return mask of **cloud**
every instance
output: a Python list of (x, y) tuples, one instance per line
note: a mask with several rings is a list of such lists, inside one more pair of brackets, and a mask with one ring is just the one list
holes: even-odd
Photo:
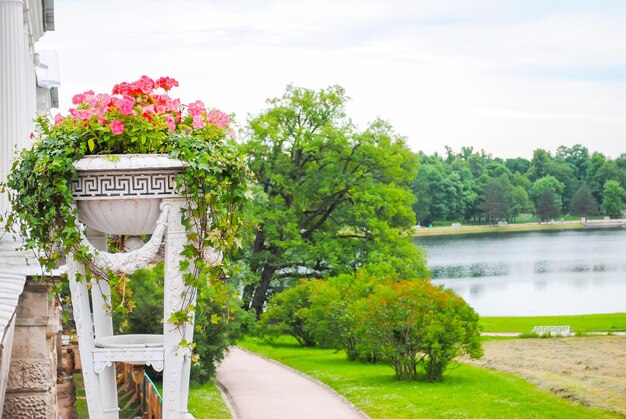
[(439, 0), (374, 2), (370, 0), (268, 1), (137, 0), (133, 1), (111, 0), (107, 2), (56, 0), (57, 30), (40, 40), (40, 49), (58, 49), (62, 76), (61, 107), (66, 108), (73, 93), (91, 88), (104, 92), (118, 81), (135, 79), (142, 74), (174, 76), (182, 82), (177, 94), (189, 101), (198, 98), (237, 114), (241, 122), (264, 107), (264, 98), (279, 96), (288, 83), (314, 88), (340, 83), (353, 99), (347, 111), (361, 126), (379, 116), (390, 120), (415, 150), (442, 151), (444, 146), (472, 145), (505, 156), (520, 154), (529, 158), (534, 148), (551, 144), (579, 142), (614, 156), (624, 151), (623, 131), (626, 108), (626, 2), (569, 0), (565, 1)]

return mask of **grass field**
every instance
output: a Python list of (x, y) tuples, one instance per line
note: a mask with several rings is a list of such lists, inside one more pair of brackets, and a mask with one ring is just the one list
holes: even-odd
[(240, 343), (241, 347), (274, 359), (314, 377), (330, 386), (373, 418), (450, 418), (471, 417), (494, 418), (508, 417), (523, 418), (607, 418), (620, 416), (607, 411), (587, 408), (561, 399), (513, 375), (466, 365), (461, 365), (448, 373), (443, 383), (410, 382), (395, 381), (392, 369), (386, 365), (373, 365), (347, 361), (343, 353), (328, 349), (302, 348), (291, 338), (285, 338), (270, 345), (257, 339), (249, 338)]
[(474, 365), (517, 375), (542, 388), (569, 400), (576, 401), (588, 406), (614, 411), (626, 417), (626, 336), (596, 336), (590, 337), (539, 339), (512, 339), (501, 341), (484, 342), (484, 357), (479, 360), (466, 361)]
[(545, 316), (523, 317), (481, 317), (480, 322), (485, 332), (511, 332), (530, 333), (534, 326), (570, 326), (571, 331), (581, 333), (626, 331), (626, 313), (615, 313), (613, 314), (579, 315), (573, 316)]

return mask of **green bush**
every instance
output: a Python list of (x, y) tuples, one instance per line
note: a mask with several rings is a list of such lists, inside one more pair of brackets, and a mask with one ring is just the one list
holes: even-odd
[(258, 324), (260, 333), (272, 337), (287, 334), (292, 336), (303, 346), (319, 345), (344, 350), (348, 359), (374, 363), (383, 360), (390, 363), (394, 367), (397, 379), (414, 380), (421, 376), (430, 381), (441, 381), (445, 370), (453, 359), (464, 354), (474, 358), (480, 357), (482, 353), (477, 313), (453, 292), (423, 281), (397, 281), (390, 279), (382, 279), (364, 270), (360, 270), (354, 275), (345, 274), (325, 280), (311, 279), (301, 280), (297, 286), (274, 296)]
[(363, 271), (359, 271), (354, 275), (346, 274), (331, 278), (327, 281), (321, 280), (314, 280), (312, 284), (311, 305), (309, 312), (309, 317), (314, 335), (320, 346), (344, 350), (349, 360), (354, 360), (361, 358), (357, 348), (359, 344), (359, 337), (356, 333), (356, 326), (354, 312), (355, 303), (368, 294), (371, 288), (370, 284), (371, 278)]
[(476, 358), (482, 356), (477, 314), (465, 301), (449, 290), (434, 286), (428, 282), (416, 281), (405, 281), (397, 282), (390, 281), (379, 285), (373, 293), (359, 302), (356, 312), (357, 333), (361, 339), (361, 351), (372, 353), (393, 365), (397, 378), (403, 380), (416, 380), (421, 372), (428, 381), (441, 381), (446, 368), (453, 359), (463, 354)]
[(279, 336), (283, 334), (288, 334), (294, 337), (301, 346), (315, 346), (316, 342), (312, 325), (309, 319), (309, 310), (311, 306), (311, 292), (314, 285), (313, 281), (302, 280), (297, 286), (274, 295), (268, 304), (268, 308), (262, 315), (257, 325), (260, 334), (268, 336)]

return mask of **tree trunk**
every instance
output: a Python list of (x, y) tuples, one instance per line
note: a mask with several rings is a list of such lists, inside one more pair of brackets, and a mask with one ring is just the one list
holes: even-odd
[(258, 319), (261, 315), (263, 311), (263, 307), (266, 301), (267, 297), (267, 293), (272, 277), (276, 270), (276, 268), (267, 263), (266, 263), (263, 269), (260, 281), (254, 292), (254, 294), (249, 308), (254, 310)]

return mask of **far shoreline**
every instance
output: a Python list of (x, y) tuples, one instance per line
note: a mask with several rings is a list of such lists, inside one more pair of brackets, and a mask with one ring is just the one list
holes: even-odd
[(493, 225), (477, 225), (437, 227), (427, 227), (415, 228), (412, 233), (413, 237), (431, 236), (452, 235), (478, 234), (483, 233), (499, 233), (522, 232), (545, 231), (572, 230), (580, 230), (585, 229), (585, 225), (580, 221), (558, 221), (554, 222), (549, 222), (541, 223), (537, 222), (517, 224), (510, 224), (501, 226)]

